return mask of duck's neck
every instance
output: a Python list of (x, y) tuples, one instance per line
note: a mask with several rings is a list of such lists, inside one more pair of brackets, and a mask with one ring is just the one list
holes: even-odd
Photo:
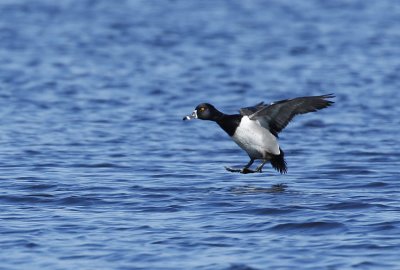
[(236, 130), (240, 123), (242, 116), (238, 114), (230, 115), (225, 114), (221, 113), (221, 115), (215, 120), (214, 120), (229, 136), (233, 136)]
[(212, 114), (212, 118), (209, 120), (217, 122), (224, 118), (224, 116), (226, 116), (225, 114), (221, 112), (216, 109), (215, 109), (213, 113)]

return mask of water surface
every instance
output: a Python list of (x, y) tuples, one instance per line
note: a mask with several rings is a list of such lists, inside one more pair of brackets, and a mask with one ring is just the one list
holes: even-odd
[[(267, 269), (399, 269), (400, 233), (399, 161), (400, 39), (400, 5), (392, 1), (150, 1), (97, 1), (3, 0), (0, 4), (0, 122), (1, 126), (0, 183), (0, 269), (221, 269), (226, 270)], [(286, 154), (289, 170), (287, 175), (280, 175), (267, 165), (263, 174), (231, 174), (223, 167), (247, 164), (248, 158), (214, 123), (203, 121), (182, 122), (182, 116), (191, 112), (198, 103), (209, 102), (226, 113), (234, 113), (241, 107), (293, 97), (335, 92), (335, 105), (325, 110), (296, 118), (281, 135), (281, 146)]]

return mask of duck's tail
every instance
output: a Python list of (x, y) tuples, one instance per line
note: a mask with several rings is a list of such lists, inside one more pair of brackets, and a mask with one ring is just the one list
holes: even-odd
[(278, 155), (273, 155), (271, 160), (270, 160), (272, 167), (282, 174), (286, 173), (287, 171), (287, 166), (286, 162), (284, 158), (284, 153), (280, 147), (280, 154)]

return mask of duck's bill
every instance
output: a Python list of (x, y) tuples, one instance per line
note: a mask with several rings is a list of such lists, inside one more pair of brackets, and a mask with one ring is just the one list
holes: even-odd
[(195, 119), (199, 118), (197, 116), (197, 110), (194, 110), (192, 114), (190, 115), (185, 116), (183, 119), (184, 120), (188, 120)]

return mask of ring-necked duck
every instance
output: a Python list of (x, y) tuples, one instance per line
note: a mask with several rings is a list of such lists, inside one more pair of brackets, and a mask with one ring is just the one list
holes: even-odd
[[(316, 111), (327, 107), (335, 102), (326, 99), (334, 98), (334, 94), (327, 95), (300, 97), (292, 99), (288, 99), (266, 104), (262, 102), (254, 106), (240, 109), (240, 114), (227, 115), (221, 112), (212, 105), (208, 103), (199, 104), (195, 109), (192, 114), (184, 117), (183, 120), (197, 119), (214, 121), (244, 150), (248, 153), (250, 160), (242, 169), (235, 169), (226, 167), (227, 171), (246, 173), (261, 172), (264, 165), (268, 162), (278, 171), (282, 174), (287, 172), (287, 166), (284, 158), (284, 154), (277, 141), (279, 132), (281, 132), (296, 115)], [(249, 169), (256, 159), (262, 160), (262, 164), (254, 170)]]

